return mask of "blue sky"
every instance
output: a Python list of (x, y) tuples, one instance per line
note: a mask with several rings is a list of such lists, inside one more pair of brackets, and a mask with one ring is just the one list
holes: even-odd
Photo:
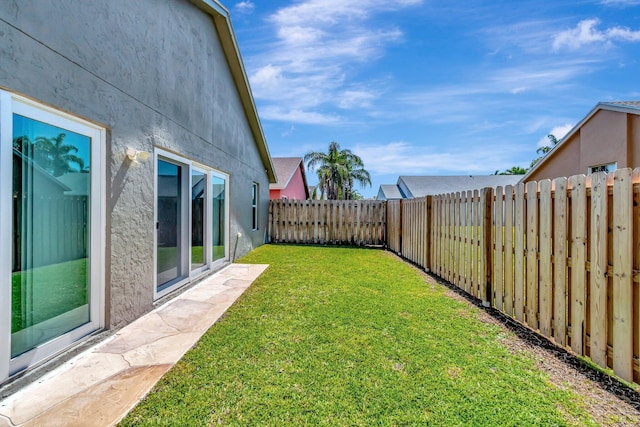
[[(640, 100), (640, 0), (547, 1), (315, 0), (246, 0), (227, 3), (270, 151), (273, 157), (301, 156), (310, 151), (325, 151), (331, 140), (361, 156), (372, 176), (373, 186), (359, 191), (369, 198), (376, 194), (380, 184), (395, 184), (399, 175), (486, 175), (515, 166), (528, 167), (538, 146), (546, 144), (549, 132), (560, 138), (601, 101)], [(307, 172), (310, 185), (317, 183), (314, 172)]]

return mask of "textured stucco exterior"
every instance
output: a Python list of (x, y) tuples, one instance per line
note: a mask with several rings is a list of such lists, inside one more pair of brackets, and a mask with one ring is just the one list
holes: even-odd
[(640, 109), (638, 113), (597, 108), (589, 115), (575, 128), (569, 134), (555, 149), (550, 152), (546, 158), (523, 178), (523, 182), (536, 181), (544, 179), (553, 179), (557, 177), (567, 177), (580, 174), (587, 174), (589, 167), (617, 162), (617, 168), (634, 168), (640, 166)]
[[(234, 254), (239, 257), (264, 242), (267, 221), (269, 169), (259, 151), (240, 95), (212, 17), (188, 0), (111, 0), (104, 2), (89, 2), (78, 0), (0, 0), (0, 87), (98, 124), (107, 130), (107, 169), (103, 177), (106, 181), (106, 258), (105, 262), (106, 328), (118, 328), (152, 309), (154, 290), (154, 164), (152, 160), (134, 166), (125, 158), (125, 149), (129, 146), (152, 153), (159, 148), (229, 174), (230, 236), (229, 247), (233, 252), (237, 232), (242, 233)], [(252, 232), (251, 187), (253, 182), (259, 183), (260, 228)]]

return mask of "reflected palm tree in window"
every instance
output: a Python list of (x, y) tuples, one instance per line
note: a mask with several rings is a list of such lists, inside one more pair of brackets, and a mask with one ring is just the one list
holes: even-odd
[(65, 133), (59, 133), (57, 136), (48, 138), (43, 136), (39, 136), (32, 142), (28, 136), (23, 136), (14, 138), (13, 145), (14, 149), (24, 154), (35, 161), (39, 166), (55, 177), (58, 177), (71, 172), (76, 172), (89, 173), (89, 168), (85, 167), (84, 160), (75, 154), (79, 151), (76, 146), (64, 143)]

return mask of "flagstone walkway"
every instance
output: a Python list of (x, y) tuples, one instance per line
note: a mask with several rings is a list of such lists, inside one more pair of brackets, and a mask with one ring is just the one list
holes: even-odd
[(146, 395), (157, 381), (179, 360), (222, 315), (268, 266), (264, 265), (233, 264), (212, 275), (177, 297), (120, 330), (109, 338), (72, 359), (43, 377), (0, 402), (0, 427), (31, 426), (107, 426), (116, 424)]

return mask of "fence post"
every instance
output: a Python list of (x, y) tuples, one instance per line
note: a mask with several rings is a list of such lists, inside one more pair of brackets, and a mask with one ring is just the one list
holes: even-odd
[(425, 241), (425, 247), (424, 268), (426, 272), (429, 272), (431, 267), (430, 257), (431, 255), (431, 245), (432, 235), (431, 237), (432, 223), (431, 213), (432, 205), (432, 196), (426, 196), (425, 223), (425, 231), (424, 235)]
[(398, 255), (403, 256), (403, 199), (399, 199), (399, 203), (398, 226)]
[(481, 277), (485, 278), (485, 283), (480, 285), (480, 296), (483, 306), (488, 307), (492, 305), (492, 297), (493, 291), (492, 287), (493, 265), (492, 235), (493, 211), (492, 207), (493, 197), (493, 188), (488, 187), (481, 190), (482, 197), (484, 204), (482, 207), (484, 211), (481, 225), (484, 229), (483, 234), (483, 241), (481, 246), (483, 253), (482, 255), (483, 259)]
[(273, 201), (272, 199), (269, 203), (268, 212), (268, 230), (267, 234), (268, 238), (267, 241), (268, 243), (272, 243), (272, 237), (274, 225), (273, 222)]

